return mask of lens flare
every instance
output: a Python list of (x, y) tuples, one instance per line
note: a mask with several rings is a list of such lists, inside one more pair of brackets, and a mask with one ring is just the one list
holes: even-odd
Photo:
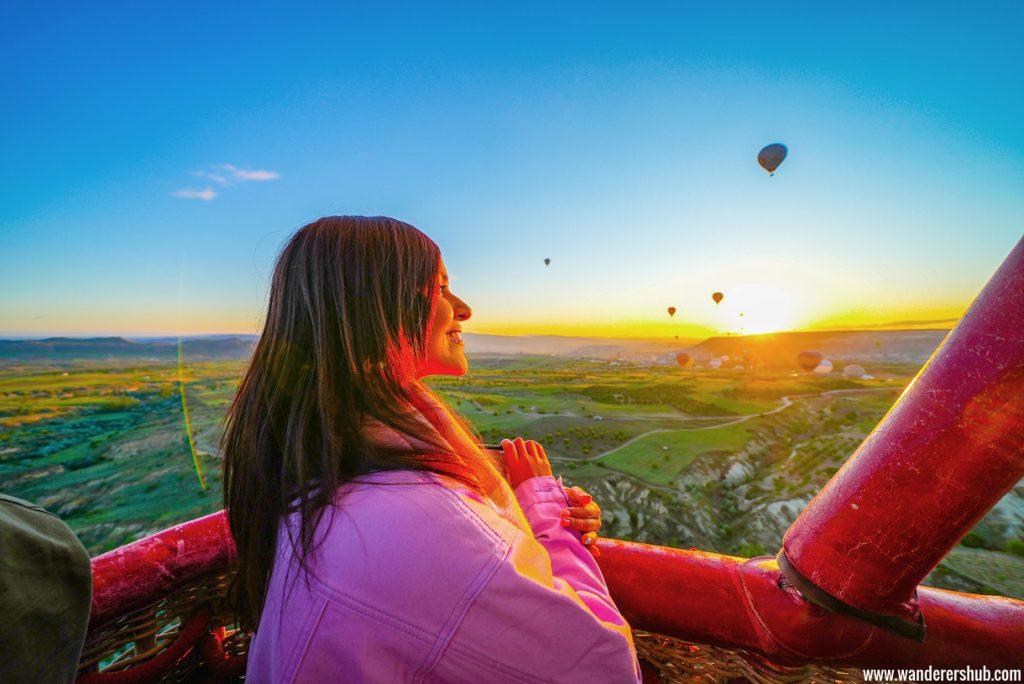
[(177, 343), (178, 379), (182, 408), (188, 441), (194, 465), (196, 472), (202, 491), (205, 492), (207, 488), (198, 458), (194, 443), (193, 434), (187, 406), (184, 380), (183, 361), (183, 350), (181, 337), (179, 334)]

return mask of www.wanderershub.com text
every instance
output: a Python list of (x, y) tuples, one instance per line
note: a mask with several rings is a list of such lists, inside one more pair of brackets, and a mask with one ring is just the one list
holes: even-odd
[(863, 674), (865, 682), (1022, 682), (1022, 671), (1018, 669), (990, 669), (986, 666), (976, 667), (967, 667), (960, 668), (940, 668), (932, 667), (916, 669), (864, 669)]

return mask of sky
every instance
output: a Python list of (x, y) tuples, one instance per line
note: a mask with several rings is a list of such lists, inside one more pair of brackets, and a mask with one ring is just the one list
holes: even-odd
[[(690, 339), (777, 330), (952, 326), (1024, 233), (1024, 45), (1024, 4), (1015, 2), (940, 3), (703, 3), (519, 2), (484, 3), (85, 3), (9, 2), (0, 7), (0, 336), (258, 333), (265, 312), (269, 273), (282, 244), (301, 225), (329, 214), (391, 215), (419, 227), (440, 245), (454, 291), (474, 308), (466, 332)], [(773, 177), (756, 165), (757, 150), (774, 141), (788, 145), (789, 155)]]

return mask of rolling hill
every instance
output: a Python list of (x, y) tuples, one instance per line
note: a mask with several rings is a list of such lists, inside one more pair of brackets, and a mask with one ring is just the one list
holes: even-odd
[[(856, 360), (862, 362), (920, 364), (927, 360), (949, 331), (943, 330), (895, 330), (879, 331), (792, 332), (749, 336), (712, 337), (697, 344), (692, 340), (625, 339), (557, 336), (553, 335), (510, 336), (464, 333), (467, 354), (485, 356), (545, 355), (567, 358), (583, 358), (654, 363), (674, 363), (674, 354), (686, 350), (699, 362), (726, 355), (741, 357), (755, 355), (770, 367), (792, 367), (795, 355), (802, 349), (815, 349), (834, 361)], [(178, 352), (174, 337), (131, 340), (121, 337), (72, 338), (67, 336), (41, 339), (0, 340), (0, 362), (141, 359), (173, 359)], [(251, 354), (255, 336), (212, 335), (183, 339), (183, 354), (190, 359), (245, 359)]]
[(755, 355), (768, 367), (792, 367), (794, 358), (801, 350), (814, 350), (834, 361), (853, 361), (877, 363), (907, 363), (920, 365), (927, 361), (948, 333), (948, 330), (892, 330), (888, 331), (857, 331), (793, 332), (737, 337), (712, 337), (686, 350), (699, 361), (722, 356), (744, 357)]
[[(177, 344), (170, 341), (134, 341), (118, 337), (78, 338), (55, 337), (35, 340), (0, 340), (0, 361), (43, 361), (147, 359), (173, 359), (177, 354)], [(246, 358), (251, 354), (253, 341), (237, 337), (223, 338), (204, 338), (183, 340), (183, 353), (187, 358), (208, 360), (213, 359)]]

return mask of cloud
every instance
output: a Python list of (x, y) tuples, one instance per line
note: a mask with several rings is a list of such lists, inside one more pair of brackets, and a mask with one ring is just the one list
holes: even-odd
[(193, 174), (205, 178), (224, 187), (227, 187), (246, 182), (253, 181), (259, 182), (280, 179), (280, 174), (275, 171), (260, 169), (249, 169), (235, 166), (231, 164), (217, 164), (211, 166), (212, 171), (198, 171)]
[(236, 177), (241, 180), (250, 181), (260, 181), (275, 180), (279, 178), (280, 174), (274, 171), (258, 170), (251, 171), (242, 169), (239, 169), (236, 173)]
[(237, 182), (254, 181), (263, 181), (274, 180), (279, 179), (280, 175), (277, 171), (261, 170), (252, 170), (241, 168), (228, 164), (221, 164), (219, 167), (229, 174), (231, 179)]
[(191, 189), (184, 189), (176, 191), (173, 195), (175, 197), (187, 199), (199, 199), (205, 201), (211, 201), (216, 197), (217, 193), (210, 187), (201, 190)]
[[(231, 187), (243, 183), (253, 181), (260, 182), (280, 179), (280, 174), (276, 171), (261, 169), (251, 169), (235, 166), (231, 164), (214, 164), (205, 169), (201, 169), (190, 172), (192, 176), (204, 179), (223, 188)], [(218, 194), (210, 185), (201, 190), (193, 189), (181, 189), (172, 194), (176, 197), (188, 199), (199, 199), (205, 201), (212, 201)]]

